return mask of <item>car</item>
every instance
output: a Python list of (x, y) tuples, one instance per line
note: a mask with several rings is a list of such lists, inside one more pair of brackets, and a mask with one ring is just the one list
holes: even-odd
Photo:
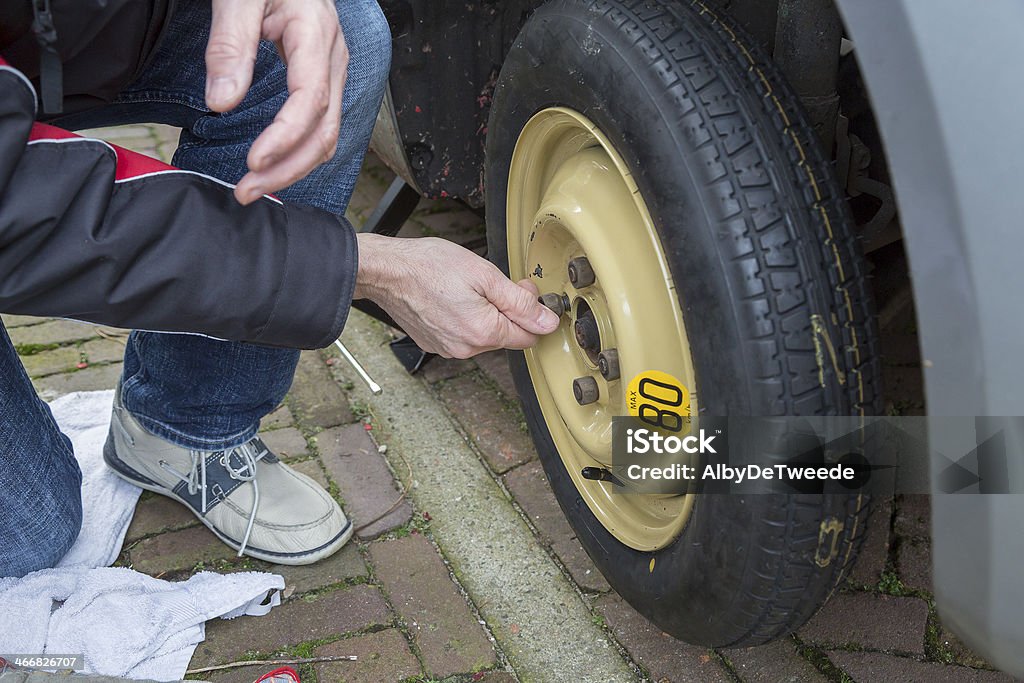
[[(440, 3), (423, 0), (380, 0), (394, 35), (392, 73), (370, 146), (399, 177), (363, 229), (394, 235), (421, 196), (458, 200), (486, 214), (488, 257), (514, 280), (530, 277), (564, 324), (530, 350), (509, 352), (509, 362), (528, 425), (552, 489), (578, 538), (615, 590), (663, 630), (689, 643), (735, 648), (769, 642), (799, 628), (842, 585), (863, 537), (871, 497), (860, 491), (742, 496), (624, 494), (610, 469), (612, 417), (633, 414), (667, 424), (714, 415), (874, 417), (886, 409), (877, 308), (899, 310), (916, 333), (929, 415), (1022, 415), (1020, 346), (1024, 330), (1010, 298), (1022, 289), (1022, 193), (1016, 190), (1024, 133), (1016, 120), (1024, 90), (1014, 85), (1013, 37), (1024, 22), (1024, 9), (1008, 0), (978, 6), (945, 0), (571, 0)], [(1024, 511), (1020, 496), (934, 496), (935, 596), (944, 621), (985, 657), (1007, 671), (1024, 675), (1024, 632), (1016, 615), (1024, 589), (1017, 570), (1024, 542), (1015, 528)], [(626, 398), (645, 384), (662, 392), (639, 409)], [(1006, 427), (1010, 453), (1019, 451), (1020, 424)], [(1020, 492), (1023, 476), (1012, 458), (1009, 487)], [(356, 305), (386, 321), (386, 314), (363, 301)]]

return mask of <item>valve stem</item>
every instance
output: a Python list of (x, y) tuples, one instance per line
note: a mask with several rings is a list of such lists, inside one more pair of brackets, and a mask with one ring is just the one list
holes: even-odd
[(620, 486), (625, 486), (611, 471), (605, 468), (597, 467), (584, 467), (581, 471), (581, 476), (586, 479), (594, 481), (604, 481)]

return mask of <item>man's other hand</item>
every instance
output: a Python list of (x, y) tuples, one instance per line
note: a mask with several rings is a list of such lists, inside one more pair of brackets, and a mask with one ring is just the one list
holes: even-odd
[(240, 203), (249, 204), (261, 196), (288, 187), (334, 155), (340, 125), (342, 97), (348, 62), (348, 52), (334, 4), (329, 0), (212, 0), (213, 16), (206, 56), (207, 75), (206, 103), (213, 111), (224, 112), (238, 106), (251, 86), (258, 45), (261, 38), (273, 41), (286, 65), (289, 96), (271, 124), (254, 142), (247, 157), (249, 171), (236, 186), (235, 195)]
[(537, 301), (538, 289), (529, 279), (514, 284), (494, 265), (470, 251), (449, 241), (436, 238), (399, 239), (359, 233), (359, 262), (355, 298), (367, 298), (382, 306), (423, 350), (449, 358), (467, 358), (486, 351), (502, 348), (522, 349), (536, 344), (537, 336), (555, 331), (559, 322), (555, 314)]

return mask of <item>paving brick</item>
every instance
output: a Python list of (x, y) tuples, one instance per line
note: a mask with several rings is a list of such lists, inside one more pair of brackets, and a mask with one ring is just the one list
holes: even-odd
[(421, 535), (414, 534), (404, 538), (370, 544), (370, 554), (377, 576), (412, 634), (428, 673), (439, 677), (468, 672), (492, 666), (496, 663), (495, 653), (487, 637), (449, 576), (447, 568), (429, 541)]
[(923, 655), (925, 629), (928, 613), (928, 605), (923, 599), (900, 597), (871, 593), (842, 593), (833, 597), (799, 632), (800, 639), (825, 647), (839, 647), (852, 646), (876, 650), (901, 652)]
[(132, 565), (136, 570), (155, 576), (164, 573), (191, 570), (198, 564), (233, 559), (237, 553), (222, 542), (204, 526), (197, 526), (175, 531), (167, 532), (142, 540), (130, 550)]
[(995, 667), (974, 652), (955, 635), (939, 623), (939, 644), (945, 649), (951, 653), (955, 662), (962, 665), (974, 668), (989, 669), (994, 669)]
[(47, 376), (34, 381), (37, 391), (44, 400), (51, 400), (55, 398), (72, 392), (113, 389), (121, 377), (122, 363), (108, 365), (94, 366), (68, 373)]
[(163, 124), (147, 124), (151, 129), (154, 136), (161, 140), (166, 141), (176, 142), (180, 134), (181, 130), (179, 127)]
[(732, 678), (711, 650), (686, 644), (661, 631), (614, 593), (599, 597), (594, 604), (607, 621), (617, 639), (637, 662), (650, 673), (650, 678), (659, 683), (678, 683), (694, 681), (705, 683), (732, 682)]
[(422, 367), (418, 374), (430, 383), (435, 383), (439, 381), (451, 379), (462, 374), (472, 371), (474, 367), (473, 361), (461, 359), (450, 359), (439, 357), (434, 357)]
[(286, 583), (286, 590), (290, 597), (299, 595), (368, 574), (368, 570), (355, 544), (350, 543), (330, 557), (308, 565), (287, 565), (267, 564), (263, 570), (282, 575)]
[(355, 655), (358, 659), (354, 662), (346, 661), (318, 665), (316, 669), (319, 680), (343, 683), (396, 683), (421, 674), (421, 668), (401, 633), (394, 628), (373, 633), (345, 639), (319, 647), (315, 651), (315, 656)]
[(283, 404), (261, 420), (261, 430), (273, 430), (291, 426), (294, 424), (294, 419), (288, 407)]
[(872, 509), (866, 523), (865, 537), (858, 556), (847, 579), (855, 585), (877, 585), (886, 566), (889, 550), (892, 510), (892, 497), (872, 501)]
[(295, 600), (273, 608), (269, 614), (259, 617), (245, 616), (230, 620), (215, 619), (207, 623), (205, 641), (199, 645), (189, 666), (194, 668), (238, 660), (248, 652), (272, 653), (307, 641), (326, 638), (375, 626), (391, 624), (392, 618), (379, 591), (373, 586), (361, 585), (327, 593), (311, 598)]
[(919, 416), (924, 415), (924, 396), (921, 370), (917, 368), (883, 365), (882, 372), (883, 383), (886, 388), (887, 401), (885, 414), (891, 414), (905, 416)]
[(138, 137), (128, 136), (118, 139), (115, 144), (135, 152), (151, 157), (156, 157), (158, 143), (152, 136), (147, 133), (147, 135)]
[(79, 131), (79, 134), (88, 137), (93, 137), (110, 141), (118, 141), (118, 144), (123, 146), (122, 140), (140, 139), (154, 139), (152, 126), (147, 124), (140, 124), (136, 125), (128, 125), (97, 128)]
[(897, 551), (897, 565), (899, 578), (906, 587), (915, 590), (923, 591), (929, 593), (933, 592), (932, 583), (932, 563), (930, 543), (926, 541), (908, 540), (900, 541)]
[[(486, 233), (483, 218), (452, 201), (431, 201), (421, 203), (419, 208), (413, 213), (406, 225), (406, 234), (416, 234), (416, 236), (438, 236), (459, 243), (475, 237), (481, 237)], [(417, 228), (417, 232), (409, 233)]]
[(722, 652), (735, 671), (745, 683), (825, 683), (828, 679), (796, 651), (794, 643), (789, 638), (777, 640), (764, 646), (726, 650)]
[(329, 483), (325, 474), (318, 460), (314, 458), (301, 462), (289, 463), (289, 466), (311, 478), (325, 489), (329, 488)]
[[(358, 220), (357, 224), (361, 225), (370, 214), (383, 195), (394, 174), (388, 170), (383, 177), (389, 179), (383, 183), (380, 175), (367, 172), (367, 164), (364, 164), (363, 172), (360, 173), (348, 207)], [(367, 154), (368, 162), (371, 156)]]
[[(208, 680), (212, 683), (252, 683), (261, 676), (275, 670), (281, 666), (256, 661), (249, 665), (225, 670), (205, 673), (201, 674), (204, 680)], [(296, 666), (291, 666), (297, 670)]]
[(985, 683), (1012, 683), (1013, 678), (1003, 673), (918, 661), (913, 659), (869, 652), (851, 652), (835, 651), (828, 653), (830, 660), (857, 681), (926, 681), (930, 683), (960, 683), (974, 681)]
[(21, 361), (30, 377), (38, 378), (58, 373), (73, 371), (81, 359), (80, 351), (74, 347), (61, 347), (59, 348), (21, 356)]
[(126, 544), (133, 542), (143, 537), (165, 531), (182, 529), (187, 527), (200, 525), (199, 521), (187, 507), (168, 497), (156, 494), (144, 494), (137, 505), (132, 521), (126, 533)]
[(443, 681), (440, 683), (463, 683), (466, 681), (473, 683), (518, 683), (518, 680), (511, 674), (505, 671), (490, 671), (486, 672), (480, 672), (467, 679), (463, 677), (454, 677)]
[(384, 513), (395, 504), (401, 494), (384, 459), (362, 425), (358, 423), (342, 427), (325, 430), (316, 437), (317, 447), (330, 478), (337, 484), (348, 514), (357, 528), (356, 534), (362, 539), (370, 539), (406, 523), (412, 516), (412, 507), (408, 500), (404, 500), (393, 510), (364, 528), (360, 528)]
[(893, 330), (880, 335), (881, 355), (884, 363), (888, 365), (919, 366), (920, 358), (919, 337), (915, 334), (903, 333)]
[(22, 326), (38, 324), (46, 321), (48, 319), (31, 316), (29, 316), (6, 314), (0, 315), (0, 320), (5, 327), (9, 329)]
[(515, 466), (537, 458), (530, 436), (521, 427), (521, 417), (502, 400), (491, 388), (472, 376), (463, 376), (447, 381), (439, 393), (450, 411), (459, 421), (492, 468), (500, 474)]
[(304, 437), (300, 431), (293, 427), (288, 427), (262, 433), (260, 437), (268, 448), (282, 459), (286, 461), (306, 457), (308, 453), (308, 446)]
[(13, 328), (8, 331), (13, 344), (20, 345), (63, 344), (97, 337), (96, 327), (92, 325), (68, 320), (49, 320), (40, 324)]
[(893, 524), (896, 535), (902, 538), (928, 539), (931, 535), (931, 500), (928, 494), (907, 494), (898, 497), (896, 503), (896, 511)]
[(170, 163), (174, 153), (178, 146), (178, 142), (181, 130), (176, 127), (161, 125), (153, 125), (153, 131), (154, 135), (158, 141), (155, 156), (166, 163)]
[(315, 352), (303, 352), (300, 357), (293, 384), (290, 391), (291, 407), (295, 418), (306, 425), (327, 428), (353, 422), (355, 418), (350, 411), (345, 395), (333, 378), (323, 359)]
[(124, 356), (125, 344), (115, 340), (109, 339), (94, 339), (84, 343), (79, 350), (86, 358), (89, 363), (93, 364), (111, 362), (121, 362)]
[(125, 346), (115, 341), (104, 339), (93, 339), (81, 345), (66, 346), (20, 357), (30, 376), (35, 378), (57, 373), (73, 371), (77, 369), (77, 365), (84, 359), (89, 365), (95, 365), (112, 362), (120, 362), (123, 357)]
[(585, 552), (568, 523), (549, 486), (539, 462), (532, 462), (519, 467), (504, 475), (504, 482), (530, 520), (539, 530), (544, 544), (550, 547), (569, 571), (576, 583), (586, 590), (600, 592), (610, 590), (609, 585)]
[(509, 368), (506, 351), (502, 350), (497, 350), (478, 355), (474, 359), (478, 367), (493, 381), (500, 387), (506, 398), (515, 401), (519, 399), (515, 387), (511, 372)]

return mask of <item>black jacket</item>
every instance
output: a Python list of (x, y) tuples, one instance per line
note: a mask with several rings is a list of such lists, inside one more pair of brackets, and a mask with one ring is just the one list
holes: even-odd
[[(36, 121), (39, 104), (35, 85), (41, 64), (39, 41), (10, 8), (22, 4), (17, 0), (0, 0), (0, 53), (20, 58), (14, 65), (0, 62), (0, 312), (61, 317), (147, 330), (201, 333), (225, 339), (302, 348), (325, 347), (339, 335), (349, 311), (357, 267), (356, 234), (345, 220), (327, 212), (266, 197), (244, 208), (234, 200), (231, 186), (213, 178), (177, 169), (97, 140), (84, 139)], [(108, 101), (138, 72), (155, 47), (168, 8), (168, 0), (53, 0), (53, 11), (63, 72), (63, 95), (66, 111)]]

